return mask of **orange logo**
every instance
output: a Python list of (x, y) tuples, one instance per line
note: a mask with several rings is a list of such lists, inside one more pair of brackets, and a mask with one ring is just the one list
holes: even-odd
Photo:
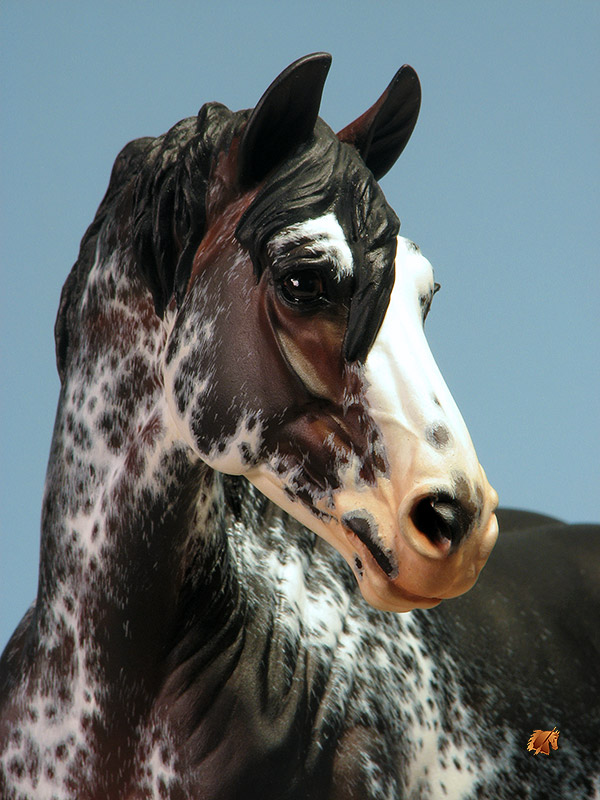
[(549, 748), (551, 745), (554, 750), (558, 750), (558, 737), (560, 732), (555, 728), (551, 731), (535, 730), (529, 739), (527, 746), (527, 751), (532, 751), (537, 756), (540, 752), (549, 756), (550, 750)]

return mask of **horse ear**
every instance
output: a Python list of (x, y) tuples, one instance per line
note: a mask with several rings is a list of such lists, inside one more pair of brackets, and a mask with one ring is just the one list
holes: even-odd
[(276, 78), (263, 95), (251, 114), (241, 136), (238, 154), (238, 180), (241, 187), (249, 187), (259, 182), (271, 170), (311, 137), (318, 115), (324, 83), (331, 63), (331, 55), (327, 53), (314, 53), (297, 60), (289, 66)]
[(341, 141), (354, 145), (377, 180), (387, 173), (404, 149), (415, 127), (420, 107), (421, 97), (420, 81), (412, 66), (404, 65), (398, 71), (385, 91), (373, 106), (357, 119), (338, 133), (338, 137)]

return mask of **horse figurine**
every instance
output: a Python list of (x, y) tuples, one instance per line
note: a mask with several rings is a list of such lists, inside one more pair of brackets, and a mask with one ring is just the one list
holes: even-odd
[[(415, 126), (420, 103), (419, 79), (409, 66), (402, 67), (377, 103), (337, 135), (317, 116), (330, 56), (321, 52), (299, 59), (279, 75), (253, 110), (234, 113), (214, 102), (158, 138), (141, 138), (127, 145), (116, 160), (108, 188), (63, 290), (56, 326), (56, 349), (61, 388), (43, 503), (39, 594), (5, 649), (0, 670), (0, 786), (2, 798), (269, 800), (368, 800), (400, 798), (592, 797), (598, 758), (598, 536), (538, 515), (496, 512), (497, 498), (477, 460), (468, 432), (425, 342), (423, 323), (436, 290), (430, 265), (413, 243), (398, 236), (399, 222), (377, 183), (402, 152)], [(560, 729), (560, 746), (549, 757), (535, 758), (526, 748), (531, 729)], [(440, 604), (472, 588), (496, 541), (499, 517), (507, 532), (483, 579), (464, 600)]]

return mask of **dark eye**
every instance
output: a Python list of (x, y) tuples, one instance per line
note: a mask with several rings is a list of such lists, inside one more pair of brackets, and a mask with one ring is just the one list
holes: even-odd
[(435, 294), (440, 290), (441, 286), (437, 281), (434, 285), (430, 295), (422, 297), (421, 300), (422, 313), (423, 317), (423, 322), (425, 321), (430, 310), (432, 301)]
[(302, 270), (295, 272), (289, 273), (283, 279), (280, 284), (281, 292), (285, 300), (295, 305), (311, 304), (325, 296), (325, 285), (322, 277), (317, 270)]

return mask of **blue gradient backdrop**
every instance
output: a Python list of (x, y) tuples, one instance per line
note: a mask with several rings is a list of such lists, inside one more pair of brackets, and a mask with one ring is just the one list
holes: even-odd
[(541, 511), (572, 521), (597, 521), (599, 477), (598, 245), (600, 6), (597, 2), (383, 2), (287, 2), (39, 2), (4, 0), (0, 9), (1, 107), (1, 308), (0, 649), (34, 597), (37, 579), (41, 496), (58, 389), (52, 330), (62, 285), (77, 254), (79, 241), (105, 190), (115, 155), (129, 139), (162, 133), (181, 118), (195, 114), (204, 101), (219, 100), (234, 109), (253, 106), (275, 75), (293, 59), (311, 51), (328, 50), (334, 57), (321, 114), (337, 130), (375, 101), (402, 62), (412, 63), (421, 77), (424, 97), (420, 122), (401, 160), (381, 183), (402, 220), (402, 233), (416, 241), (431, 260), (442, 286), (427, 324), (432, 349), (467, 422), (482, 461), (504, 504)]

